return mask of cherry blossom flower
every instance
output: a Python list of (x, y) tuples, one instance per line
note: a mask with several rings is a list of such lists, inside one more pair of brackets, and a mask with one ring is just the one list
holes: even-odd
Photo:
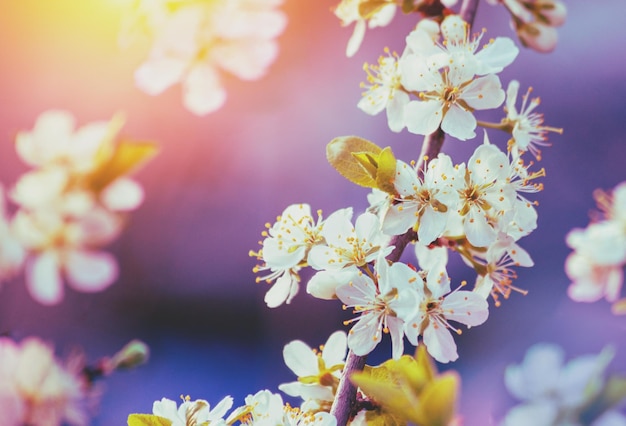
[(574, 301), (593, 302), (603, 298), (611, 302), (618, 300), (623, 282), (623, 268), (626, 263), (626, 182), (621, 182), (610, 194), (598, 190), (595, 195), (599, 206), (605, 217), (595, 221), (583, 229), (575, 229), (569, 232), (566, 238), (567, 245), (575, 251), (566, 258), (565, 270), (572, 283), (568, 289), (568, 294)]
[[(251, 252), (250, 255), (256, 257), (264, 262), (253, 269), (255, 273), (266, 271), (271, 273), (257, 278), (257, 282), (264, 280), (269, 283), (276, 281), (266, 295), (265, 301), (269, 307), (277, 307), (284, 303), (290, 303), (299, 290), (299, 277), (298, 273), (301, 267), (305, 265), (311, 249), (314, 245), (319, 244), (323, 241), (321, 233), (323, 225), (321, 214), (319, 211), (317, 223), (313, 218), (309, 204), (295, 204), (287, 207), (272, 226), (266, 225), (268, 230), (262, 234), (266, 237), (262, 243), (262, 249), (258, 252)], [(346, 210), (336, 214), (351, 215), (351, 212)]]
[(419, 174), (417, 170), (400, 160), (397, 161), (394, 185), (399, 197), (395, 200), (386, 213), (383, 223), (383, 232), (393, 235), (399, 235), (411, 228), (417, 231), (419, 241), (423, 244), (429, 244), (444, 232), (447, 222), (449, 211), (456, 209), (459, 198), (457, 192), (452, 184), (457, 174), (449, 156), (440, 153), (439, 156), (428, 163), (423, 178)]
[(330, 335), (325, 344), (320, 346), (320, 350), (312, 349), (305, 343), (299, 340), (292, 341), (283, 348), (283, 355), (285, 363), (298, 377), (298, 381), (279, 385), (281, 391), (291, 396), (300, 397), (304, 400), (303, 407), (312, 408), (320, 408), (324, 403), (330, 407), (340, 378), (340, 373), (344, 366), (347, 349), (347, 337), (344, 331), (337, 331)]
[(342, 268), (354, 266), (360, 267), (376, 259), (379, 254), (387, 255), (393, 250), (393, 246), (387, 246), (391, 238), (382, 232), (380, 222), (376, 215), (366, 212), (358, 216), (354, 226), (351, 222), (351, 209), (344, 209), (330, 215), (325, 222), (321, 234), (324, 238), (324, 243), (312, 246), (307, 262), (316, 270), (338, 270)]
[[(595, 418), (590, 422), (584, 418), (584, 411), (601, 392), (605, 382), (605, 371), (612, 357), (612, 351), (606, 349), (597, 355), (582, 356), (565, 363), (563, 350), (554, 344), (536, 344), (528, 350), (522, 363), (518, 365), (510, 365), (505, 372), (505, 384), (511, 394), (523, 402), (506, 413), (502, 426), (541, 425), (549, 426), (564, 425), (587, 425), (598, 426), (607, 424), (620, 425), (626, 424), (626, 418), (611, 410), (595, 412)], [(611, 417), (614, 422), (603, 423)]]
[(497, 232), (489, 221), (496, 222), (504, 212), (511, 209), (516, 198), (515, 188), (508, 182), (509, 172), (509, 162), (506, 155), (495, 146), (490, 144), (485, 132), (485, 142), (478, 147), (468, 161), (467, 166), (461, 165), (459, 172), (464, 176), (463, 185), (458, 189), (461, 201), (459, 206), (458, 213), (463, 219), (464, 231), (470, 243), (477, 247), (486, 247), (496, 240)]
[(565, 21), (567, 12), (565, 4), (559, 0), (532, 0), (528, 1), (514, 0), (487, 0), (493, 4), (503, 4), (512, 15), (511, 25), (516, 31), (520, 40), (524, 46), (529, 47), (537, 51), (545, 53), (551, 52), (556, 46), (558, 38), (556, 27), (561, 26)]
[(273, 426), (282, 423), (284, 416), (284, 409), (282, 397), (278, 394), (274, 394), (268, 390), (262, 390), (253, 395), (248, 395), (245, 399), (246, 406), (251, 415), (241, 423), (252, 426)]
[(502, 104), (505, 98), (499, 78), (494, 73), (499, 72), (513, 61), (518, 51), (509, 38), (499, 38), (488, 44), (476, 54), (482, 35), (472, 38), (468, 37), (468, 25), (458, 17), (447, 17), (442, 26), (443, 42), (439, 43), (432, 38), (432, 34), (421, 28), (414, 30), (407, 38), (407, 48), (400, 62), (401, 83), (406, 91), (418, 93), (420, 100), (410, 102), (405, 109), (405, 123), (409, 132), (424, 135), (432, 133), (440, 126), (445, 133), (462, 140), (473, 138), (476, 121), (472, 111), (495, 108)]
[(149, 58), (137, 69), (135, 76), (137, 87), (151, 95), (157, 95), (178, 82), (183, 84), (185, 107), (197, 115), (204, 115), (219, 109), (226, 101), (226, 91), (222, 86), (220, 74), (225, 71), (245, 80), (256, 80), (262, 77), (279, 52), (275, 38), (282, 33), (286, 25), (286, 16), (275, 8), (282, 2), (275, 0), (233, 0), (213, 2), (180, 2), (174, 7), (169, 7), (167, 1), (159, 0), (157, 5), (143, 7), (145, 0), (136, 5), (134, 13), (138, 16), (132, 21), (146, 24), (154, 39)]
[(350, 331), (348, 337), (348, 345), (355, 354), (362, 356), (367, 354), (375, 348), (381, 340), (383, 332), (390, 334), (392, 342), (392, 356), (397, 360), (403, 353), (403, 329), (405, 320), (411, 316), (420, 302), (417, 292), (411, 284), (415, 279), (413, 270), (401, 263), (394, 263), (390, 267), (381, 255), (376, 263), (377, 272), (375, 277), (376, 281), (360, 272), (355, 273), (353, 279), (348, 283), (337, 287), (337, 296), (345, 304), (346, 308), (353, 308), (354, 312), (361, 315), (345, 323), (356, 322)]
[(394, 1), (384, 1), (380, 7), (366, 17), (362, 16), (359, 10), (360, 5), (366, 0), (341, 0), (334, 10), (335, 15), (341, 20), (341, 26), (347, 26), (355, 23), (354, 31), (347, 45), (346, 52), (346, 57), (352, 57), (359, 49), (365, 35), (366, 29), (369, 25), (369, 28), (382, 27), (388, 25), (394, 17), (397, 6)]
[(367, 89), (363, 94), (357, 106), (363, 111), (368, 114), (373, 115), (380, 113), (383, 109), (386, 110), (388, 125), (391, 130), (395, 132), (399, 132), (405, 127), (404, 118), (404, 108), (410, 101), (409, 95), (402, 88), (400, 80), (401, 76), (398, 69), (399, 62), (396, 53), (392, 54), (386, 48), (386, 56), (380, 56), (377, 65), (364, 64), (364, 69), (367, 73), (367, 83), (363, 83), (361, 87)]
[(488, 249), (484, 256), (485, 264), (484, 262), (485, 271), (477, 276), (474, 291), (486, 298), (491, 294), (496, 302), (496, 306), (500, 305), (499, 298), (501, 296), (507, 299), (513, 289), (526, 295), (526, 292), (517, 288), (512, 284), (517, 275), (512, 268), (513, 266), (532, 267), (534, 263), (527, 251), (517, 244), (515, 242), (513, 238), (500, 232), (497, 239)]
[(119, 234), (120, 228), (119, 219), (102, 209), (96, 209), (82, 215), (78, 220), (66, 221), (64, 217), (52, 211), (37, 210), (33, 212), (17, 211), (12, 224), (15, 234), (30, 253), (26, 263), (26, 284), (33, 298), (39, 302), (47, 305), (59, 303), (64, 297), (63, 282), (65, 278), (70, 286), (77, 290), (85, 292), (95, 292), (102, 291), (113, 283), (119, 274), (116, 259), (108, 253), (95, 248), (107, 244)]
[(547, 141), (546, 134), (549, 131), (562, 133), (562, 129), (558, 128), (543, 126), (543, 115), (533, 111), (540, 103), (540, 98), (534, 98), (529, 101), (532, 88), (529, 88), (525, 95), (522, 96), (522, 102), (519, 113), (515, 106), (519, 88), (519, 82), (513, 79), (508, 86), (506, 96), (506, 108), (507, 116), (505, 120), (506, 125), (511, 126), (512, 140), (512, 144), (515, 149), (520, 152), (530, 151), (537, 159), (541, 159), (541, 153), (540, 146), (551, 146)]
[(36, 338), (27, 338), (18, 343), (6, 337), (0, 337), (0, 423), (7, 426), (35, 425), (48, 426), (57, 426), (61, 424), (68, 424), (74, 426), (88, 425), (86, 408), (87, 388), (81, 373), (81, 366), (74, 362), (64, 365), (55, 358), (52, 348)]
[(505, 97), (499, 78), (493, 74), (475, 78), (473, 72), (468, 79), (464, 72), (453, 72), (458, 65), (452, 65), (449, 71), (430, 67), (424, 63), (416, 63), (412, 61), (402, 67), (403, 79), (403, 85), (407, 90), (419, 92), (420, 101), (411, 101), (405, 108), (405, 123), (410, 133), (425, 135), (432, 133), (440, 126), (443, 131), (451, 136), (461, 140), (472, 139), (475, 135), (476, 119), (471, 111), (495, 108), (502, 104)]
[(406, 336), (413, 345), (418, 346), (418, 336), (422, 334), (423, 340), (430, 355), (439, 362), (444, 363), (455, 361), (458, 357), (457, 349), (450, 330), (460, 333), (459, 329), (454, 328), (449, 321), (454, 321), (462, 323), (468, 326), (476, 326), (485, 322), (488, 316), (488, 304), (482, 296), (476, 293), (457, 289), (450, 293), (450, 281), (446, 272), (438, 269), (432, 269), (427, 275), (426, 282), (415, 272), (412, 282), (419, 294), (419, 308), (414, 316), (406, 321), (404, 325)]
[(187, 395), (179, 407), (175, 401), (163, 398), (159, 401), (155, 401), (153, 405), (153, 414), (171, 421), (171, 426), (201, 425), (206, 424), (213, 426), (225, 426), (227, 424), (223, 418), (228, 410), (232, 407), (233, 401), (232, 397), (228, 396), (223, 399), (212, 409), (207, 401), (200, 399), (192, 401)]

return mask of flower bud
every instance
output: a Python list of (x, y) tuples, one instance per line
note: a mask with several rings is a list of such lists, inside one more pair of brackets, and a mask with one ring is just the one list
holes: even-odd
[(111, 365), (112, 369), (127, 369), (135, 367), (146, 362), (149, 356), (149, 348), (144, 342), (137, 340), (132, 340), (113, 356), (111, 360)]
[(441, 31), (445, 39), (452, 42), (457, 43), (461, 43), (465, 40), (467, 31), (467, 25), (465, 21), (458, 15), (448, 15), (443, 21), (441, 25)]
[(565, 21), (567, 13), (567, 9), (563, 3), (559, 1), (552, 1), (548, 2), (543, 2), (544, 6), (539, 10), (539, 14), (548, 21), (549, 25), (554, 26), (561, 26)]
[(556, 29), (554, 27), (539, 23), (521, 24), (517, 29), (517, 33), (520, 40), (524, 45), (542, 53), (548, 53), (554, 50), (557, 44), (558, 36)]

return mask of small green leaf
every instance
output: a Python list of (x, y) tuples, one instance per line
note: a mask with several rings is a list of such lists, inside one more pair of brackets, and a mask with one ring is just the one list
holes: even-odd
[(381, 9), (386, 5), (390, 4), (390, 2), (385, 0), (368, 0), (370, 1), (365, 1), (359, 4), (359, 15), (364, 19), (369, 19)]
[(383, 411), (369, 411), (365, 414), (366, 418), (367, 426), (406, 426), (407, 422), (390, 413)]
[(355, 152), (357, 153), (352, 153), (352, 155), (369, 175), (374, 181), (377, 175), (378, 163), (377, 159), (371, 153), (363, 152)]
[(379, 189), (393, 195), (397, 194), (394, 184), (396, 173), (396, 159), (390, 147), (385, 147), (380, 153), (378, 157), (378, 165), (376, 177), (376, 182), (378, 189)]
[(365, 371), (354, 373), (350, 378), (352, 382), (356, 385), (370, 398), (383, 407), (384, 410), (411, 421), (417, 420), (412, 414), (414, 412), (413, 405), (414, 401), (410, 401), (402, 390), (391, 376), (384, 377), (384, 374), (378, 374), (374, 377)]
[(157, 145), (152, 142), (142, 142), (120, 141), (109, 154), (108, 158), (103, 159), (98, 168), (90, 177), (89, 182), (89, 186), (97, 192), (103, 189), (117, 178), (128, 174), (137, 169), (155, 156), (158, 151)]
[[(343, 176), (350, 181), (358, 185), (365, 187), (373, 188), (377, 187), (375, 176), (369, 172), (371, 163), (370, 160), (364, 161), (368, 155), (373, 159), (378, 157), (382, 149), (373, 143), (365, 139), (354, 136), (346, 136), (333, 139), (327, 146), (326, 152), (329, 163)], [(369, 163), (368, 166), (363, 165)]]
[(129, 414), (127, 422), (128, 426), (171, 426), (172, 422), (165, 418), (154, 415), (148, 414)]
[(449, 371), (440, 375), (425, 387), (420, 397), (420, 401), (417, 410), (419, 419), (418, 424), (426, 426), (448, 426), (455, 416), (457, 396), (459, 391), (460, 379), (457, 373), (453, 371)]

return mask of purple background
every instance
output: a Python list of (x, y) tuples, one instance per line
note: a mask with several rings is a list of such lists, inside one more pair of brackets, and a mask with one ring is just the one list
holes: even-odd
[[(121, 51), (116, 44), (121, 5), (113, 0), (52, 1), (21, 0), (4, 2), (0, 22), (0, 106), (0, 180), (8, 188), (26, 168), (18, 161), (12, 144), (16, 131), (32, 128), (38, 114), (53, 107), (71, 110), (81, 123), (109, 118), (118, 110), (127, 114), (126, 136), (159, 141), (162, 153), (137, 176), (146, 188), (147, 201), (132, 217), (127, 231), (110, 249), (118, 256), (122, 273), (118, 282), (101, 294), (79, 294), (68, 289), (64, 302), (51, 308), (39, 305), (28, 296), (20, 276), (0, 290), (0, 329), (20, 338), (33, 334), (53, 342), (62, 355), (74, 345), (83, 346), (91, 360), (111, 353), (133, 338), (145, 339), (153, 351), (150, 363), (132, 372), (118, 373), (103, 383), (104, 393), (94, 425), (122, 425), (130, 412), (150, 412), (153, 400), (186, 394), (215, 403), (230, 393), (241, 406), (245, 396), (266, 388), (276, 392), (278, 384), (294, 378), (282, 361), (282, 346), (297, 337), (316, 347), (331, 333), (343, 327), (339, 303), (316, 300), (301, 292), (291, 305), (270, 311), (263, 303), (265, 284), (255, 284), (249, 249), (255, 249), (265, 222), (271, 222), (289, 203), (304, 202), (326, 213), (352, 205), (358, 212), (366, 208), (366, 191), (342, 179), (325, 161), (325, 145), (335, 136), (355, 134), (393, 148), (397, 157), (407, 161), (417, 156), (422, 138), (405, 132), (396, 135), (388, 130), (384, 114), (372, 118), (357, 109), (363, 61), (375, 62), (385, 45), (400, 52), (415, 17), (397, 16), (390, 27), (369, 31), (356, 58), (345, 58), (344, 49), (353, 28), (341, 28), (330, 10), (336, 1), (287, 1), (283, 7), (290, 21), (279, 41), (282, 53), (265, 78), (255, 83), (225, 78), (229, 99), (223, 109), (200, 119), (183, 109), (178, 86), (154, 99), (134, 88), (132, 74), (146, 53), (142, 44)], [(550, 134), (554, 146), (544, 151), (545, 191), (535, 197), (539, 202), (539, 229), (521, 242), (535, 260), (536, 267), (520, 271), (517, 285), (530, 291), (526, 297), (515, 294), (499, 308), (492, 308), (487, 323), (467, 331), (457, 339), (460, 360), (443, 368), (456, 368), (463, 377), (460, 410), (469, 426), (494, 424), (514, 402), (507, 394), (502, 379), (505, 366), (521, 360), (528, 346), (541, 341), (560, 343), (570, 356), (598, 352), (608, 344), (618, 349), (612, 368), (626, 373), (625, 319), (611, 315), (607, 303), (581, 304), (568, 300), (563, 263), (569, 251), (563, 240), (570, 228), (587, 226), (594, 188), (610, 188), (625, 178), (626, 82), (624, 1), (569, 1), (569, 15), (555, 52), (546, 56), (523, 48), (516, 62), (500, 75), (504, 85), (515, 78), (541, 98), (547, 125), (565, 128), (563, 136)], [(482, 3), (475, 28), (488, 27), (487, 36), (512, 35), (505, 10)], [(447, 141), (443, 149), (458, 162), (465, 161), (482, 138), (469, 141)], [(475, 279), (465, 266), (449, 270), (454, 282)], [(386, 340), (369, 359), (372, 364), (391, 356)], [(490, 132), (491, 140), (502, 145), (506, 135)]]

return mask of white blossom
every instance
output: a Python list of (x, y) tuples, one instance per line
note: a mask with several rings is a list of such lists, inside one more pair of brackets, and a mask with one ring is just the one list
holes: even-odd
[(221, 81), (221, 72), (228, 72), (243, 80), (255, 80), (261, 78), (278, 55), (278, 46), (275, 39), (286, 27), (286, 16), (275, 8), (282, 2), (274, 0), (222, 0), (210, 2), (181, 2), (174, 7), (169, 7), (167, 1), (160, 0), (149, 7), (142, 6), (149, 0), (142, 0), (135, 8), (133, 21), (148, 26), (153, 42), (149, 57), (135, 72), (136, 85), (148, 94), (157, 95), (176, 83), (183, 83), (184, 105), (193, 113), (203, 115), (217, 110), (224, 104), (227, 95)]
[(27, 338), (18, 343), (6, 337), (0, 337), (0, 424), (8, 426), (32, 425), (43, 426), (57, 426), (61, 424), (76, 426), (83, 426), (88, 424), (86, 408), (87, 389), (78, 364), (69, 360), (66, 366), (55, 358), (52, 348), (37, 338)]
[(159, 401), (155, 401), (153, 405), (153, 414), (166, 419), (172, 422), (172, 426), (198, 426), (206, 424), (212, 426), (227, 426), (223, 418), (228, 410), (232, 407), (233, 401), (232, 397), (228, 396), (223, 399), (212, 409), (207, 401), (200, 399), (191, 401), (188, 395), (178, 407), (175, 401), (163, 398)]
[(358, 317), (345, 323), (356, 322), (348, 334), (348, 346), (358, 355), (362, 356), (367, 354), (375, 348), (381, 340), (383, 332), (390, 334), (392, 342), (392, 356), (396, 359), (402, 355), (403, 349), (404, 321), (412, 315), (419, 303), (418, 292), (410, 285), (413, 279), (412, 270), (407, 266), (401, 263), (393, 263), (390, 267), (384, 258), (380, 257), (376, 263), (376, 282), (366, 275), (360, 272), (354, 274), (353, 278), (349, 283), (341, 285), (336, 289), (338, 298), (345, 304), (346, 308), (353, 308)]

